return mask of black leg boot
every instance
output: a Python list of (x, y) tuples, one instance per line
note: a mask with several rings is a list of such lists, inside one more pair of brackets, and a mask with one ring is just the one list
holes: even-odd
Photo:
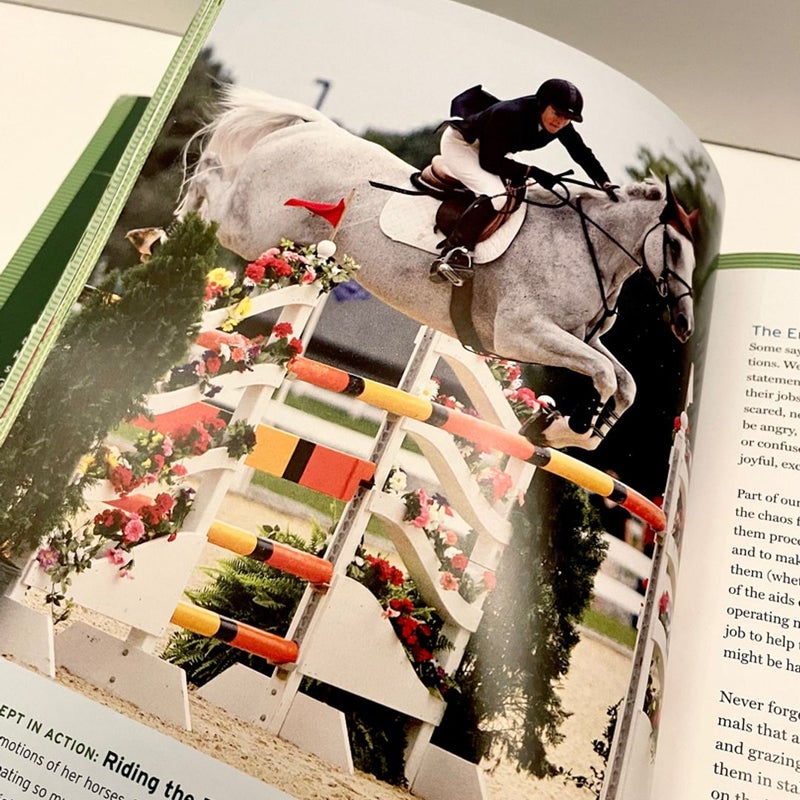
[(473, 269), (472, 262), (472, 254), (481, 235), (497, 213), (489, 197), (481, 195), (465, 210), (454, 229), (441, 245), (442, 253), (432, 264), (430, 270), (430, 278), (433, 282), (440, 283), (446, 280), (457, 286), (463, 285), (464, 281), (472, 278)]

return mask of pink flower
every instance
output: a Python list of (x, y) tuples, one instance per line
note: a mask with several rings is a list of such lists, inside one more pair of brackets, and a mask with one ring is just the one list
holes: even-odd
[(302, 276), (301, 281), (302, 284), (307, 284), (312, 283), (316, 279), (316, 275), (314, 271), (307, 267)]
[(138, 516), (134, 515), (125, 526), (123, 530), (123, 541), (127, 543), (134, 543), (139, 541), (144, 536), (145, 532), (144, 526), (141, 519)]
[(458, 581), (452, 573), (448, 572), (443, 572), (439, 581), (444, 590), (453, 591), (458, 589)]
[(444, 539), (445, 543), (449, 546), (453, 546), (457, 545), (458, 541), (458, 537), (456, 533), (449, 530), (444, 533)]
[(42, 547), (37, 551), (36, 558), (40, 568), (45, 571), (51, 568), (57, 564), (59, 559), (59, 552), (54, 548), (49, 546), (47, 547)]
[(529, 408), (533, 408), (538, 404), (535, 393), (527, 387), (521, 387), (516, 394), (517, 395), (516, 399), (524, 403)]
[(487, 591), (493, 591), (496, 587), (496, 577), (494, 572), (487, 570), (483, 572), (483, 582), (485, 587)]
[(116, 566), (123, 565), (126, 561), (126, 557), (124, 551), (110, 546), (103, 554), (110, 563)]
[(465, 570), (469, 563), (469, 559), (467, 557), (464, 553), (458, 553), (452, 557), (451, 562), (453, 568), (457, 570), (461, 571)]
[(169, 436), (165, 436), (162, 445), (162, 452), (164, 457), (170, 457), (173, 453), (173, 444), (172, 440)]
[(184, 465), (180, 464), (176, 464), (172, 467), (172, 471), (176, 477), (184, 477), (187, 473), (187, 469)]

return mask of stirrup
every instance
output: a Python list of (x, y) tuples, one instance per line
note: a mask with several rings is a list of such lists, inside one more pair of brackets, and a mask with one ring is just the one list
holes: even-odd
[(456, 287), (460, 287), (464, 285), (465, 280), (471, 279), (473, 274), (472, 256), (469, 250), (462, 245), (451, 249), (432, 262), (429, 276), (432, 282), (441, 283), (446, 280)]

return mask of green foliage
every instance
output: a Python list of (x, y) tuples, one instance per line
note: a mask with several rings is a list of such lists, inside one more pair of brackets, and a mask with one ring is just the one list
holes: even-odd
[(580, 638), (576, 628), (591, 597), (594, 576), (605, 553), (597, 520), (582, 489), (540, 470), (529, 489), (525, 506), (514, 515), (514, 537), (502, 562), (497, 572), (497, 588), (488, 599), (482, 624), (474, 636), (456, 677), (462, 688), (462, 696), (450, 697), (446, 715), (434, 738), (437, 744), (475, 763), (484, 757), (507, 757), (521, 769), (540, 777), (555, 774), (557, 768), (547, 759), (546, 746), (556, 744), (562, 739), (559, 729), (566, 716), (555, 688), (569, 668), (571, 650)]
[[(247, 558), (238, 557), (221, 561), (217, 568), (207, 570), (211, 580), (201, 589), (186, 593), (195, 604), (278, 635), (284, 635), (305, 588), (307, 582)], [(311, 696), (341, 710), (346, 714), (352, 753), (357, 767), (391, 783), (402, 783), (405, 717), (361, 698), (315, 681), (306, 681), (302, 689)], [(186, 631), (181, 631), (172, 635), (163, 654), (165, 658), (184, 669), (190, 683), (202, 685), (235, 663), (240, 663), (263, 674), (271, 674), (273, 668), (264, 659), (215, 640)], [(270, 538), (304, 551), (319, 554), (324, 544), (325, 534), (319, 527), (315, 528), (309, 541), (276, 527), (262, 526), (262, 532)]]
[[(212, 579), (198, 590), (186, 592), (189, 599), (196, 604), (236, 620), (279, 635), (284, 634), (306, 586), (306, 582), (267, 565), (244, 557), (222, 560), (217, 567), (206, 571)], [(262, 658), (231, 647), (225, 643), (186, 631), (180, 631), (171, 637), (163, 654), (165, 658), (183, 668), (187, 674), (187, 680), (200, 687), (234, 663), (241, 663), (263, 674), (271, 674), (272, 667)], [(265, 536), (306, 552), (319, 553), (324, 543), (325, 536), (321, 529), (315, 527), (310, 542), (290, 532), (282, 531), (276, 527), (262, 526), (262, 531)]]
[(440, 134), (437, 127), (425, 127), (406, 133), (391, 133), (370, 129), (366, 130), (361, 136), (382, 146), (403, 160), (419, 169), (424, 168), (439, 151), (439, 144)]
[(215, 229), (192, 216), (173, 230), (170, 238), (151, 260), (128, 271), (122, 280), (121, 297), (111, 295), (114, 276), (67, 323), (0, 451), (0, 551), (18, 554), (32, 549), (43, 535), (59, 526), (83, 506), (80, 488), (71, 481), (80, 457), (94, 447), (118, 421), (139, 411), (142, 398), (175, 362), (183, 358), (196, 334), (201, 315), (206, 273), (213, 267), (216, 248)]
[(145, 227), (168, 227), (172, 220), (183, 178), (183, 149), (187, 142), (210, 118), (220, 96), (220, 88), (231, 80), (223, 65), (214, 59), (210, 48), (205, 48), (193, 65), (187, 78), (148, 157), (100, 260), (101, 265), (109, 264), (114, 268), (121, 269), (136, 264), (138, 255), (124, 237), (129, 230)]

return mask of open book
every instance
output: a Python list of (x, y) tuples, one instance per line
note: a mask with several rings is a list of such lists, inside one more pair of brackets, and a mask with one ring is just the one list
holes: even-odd
[[(671, 112), (625, 77), (557, 42), (484, 13), (448, 4), (239, 3), (204, 4), (134, 135), (151, 158), (126, 150), (103, 198), (4, 384), (0, 457), (1, 653), (0, 790), (6, 797), (205, 798), (235, 797), (614, 798), (774, 798), (800, 793), (800, 708), (793, 698), (800, 591), (798, 457), (800, 330), (791, 305), (800, 259), (793, 255), (717, 256), (724, 198), (716, 171), (700, 143)], [(442, 133), (480, 151), (490, 136), (472, 114), (498, 114), (532, 108), (549, 135), (547, 109), (559, 111), (571, 133), (499, 167), (532, 178), (494, 235), (468, 247), (434, 217), (439, 203), (408, 178), (439, 154)], [(540, 104), (529, 96), (554, 77), (583, 94)], [(442, 129), (452, 99), (475, 86), (479, 104)], [(440, 247), (443, 238), (472, 252), (471, 276)], [(459, 42), (443, 51), (426, 44), (432, 28)], [(475, 59), (476, 52), (514, 53), (513, 59)], [(134, 191), (114, 177), (140, 171)], [(440, 256), (457, 269), (430, 272)]]

